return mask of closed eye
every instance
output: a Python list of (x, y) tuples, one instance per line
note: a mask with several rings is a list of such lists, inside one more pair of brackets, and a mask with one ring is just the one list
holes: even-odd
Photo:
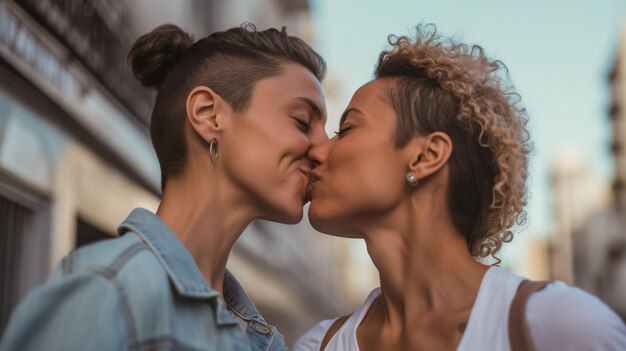
[(340, 138), (342, 138), (346, 133), (352, 129), (351, 125), (340, 129), (339, 131), (335, 131), (334, 133)]
[(310, 130), (311, 126), (306, 120), (299, 118), (293, 117), (294, 121), (295, 120), (299, 127), (303, 132), (307, 132)]

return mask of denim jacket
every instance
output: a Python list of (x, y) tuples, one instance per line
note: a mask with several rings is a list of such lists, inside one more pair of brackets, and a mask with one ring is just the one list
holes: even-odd
[(0, 345), (0, 351), (19, 350), (229, 350), (269, 351), (287, 350), (283, 337), (273, 326), (267, 324), (235, 278), (227, 270), (224, 281), (224, 300), (220, 299), (218, 292), (210, 288), (190, 254), (181, 242), (155, 214), (143, 209), (135, 209), (118, 229), (120, 237), (84, 247), (67, 255), (46, 283), (30, 292), (15, 310)]

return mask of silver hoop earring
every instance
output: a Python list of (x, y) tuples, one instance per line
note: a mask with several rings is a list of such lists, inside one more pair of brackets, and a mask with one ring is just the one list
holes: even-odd
[(411, 187), (416, 187), (419, 183), (419, 181), (416, 176), (412, 171), (408, 171), (406, 175), (406, 179), (408, 183)]
[(210, 147), (209, 150), (211, 162), (215, 165), (217, 161), (218, 157), (218, 153), (217, 146), (218, 143), (216, 139), (212, 139), (210, 143)]

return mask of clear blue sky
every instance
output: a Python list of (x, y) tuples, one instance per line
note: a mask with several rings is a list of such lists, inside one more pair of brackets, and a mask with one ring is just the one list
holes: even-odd
[(413, 1), (389, 0), (383, 1), (313, 0), (311, 5), (316, 39), (315, 46), (328, 61), (329, 75), (340, 79), (340, 107), (345, 107), (354, 91), (361, 85), (371, 79), (378, 53), (385, 47), (387, 34), (408, 34), (420, 22), (436, 24), (441, 34), (483, 46), (490, 57), (502, 60), (510, 70), (511, 78), (522, 98), (530, 116), (530, 131), (535, 147), (531, 162), (529, 222), (525, 233), (546, 234), (553, 230), (552, 203), (549, 174), (551, 161), (558, 149), (572, 146), (582, 153), (594, 175), (601, 180), (609, 181), (612, 176), (612, 164), (608, 150), (610, 139), (610, 128), (607, 112), (609, 104), (608, 74), (615, 58), (620, 30), (626, 23), (626, 0), (568, 1), (511, 0), (449, 1)]

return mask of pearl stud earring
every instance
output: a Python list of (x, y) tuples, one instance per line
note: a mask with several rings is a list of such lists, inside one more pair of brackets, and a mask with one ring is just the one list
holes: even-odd
[(407, 181), (410, 186), (415, 187), (419, 184), (419, 181), (416, 176), (412, 171), (408, 171), (406, 175), (406, 179)]

